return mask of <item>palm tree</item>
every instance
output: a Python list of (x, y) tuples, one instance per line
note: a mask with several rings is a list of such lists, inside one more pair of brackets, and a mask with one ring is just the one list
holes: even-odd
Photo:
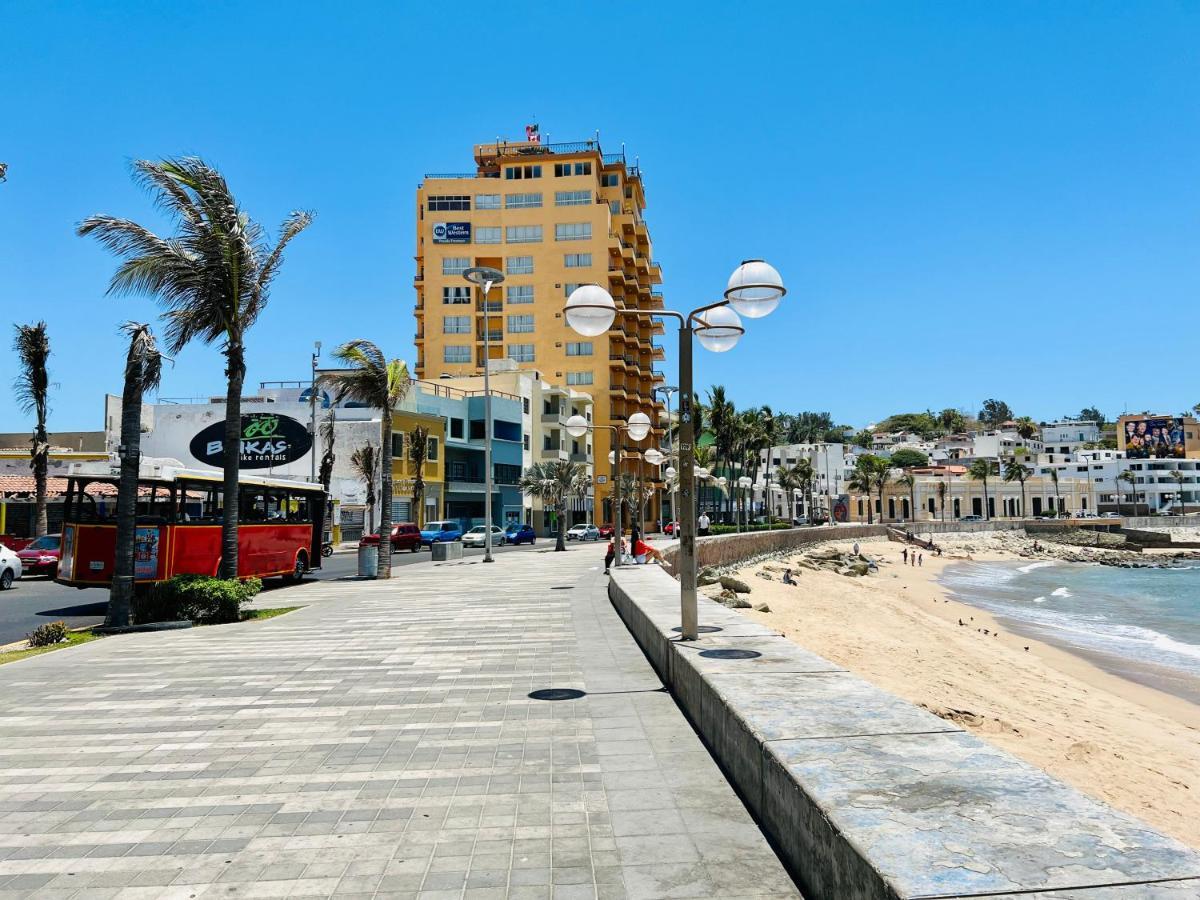
[(868, 524), (873, 524), (872, 491), (878, 488), (879, 492), (880, 513), (882, 518), (882, 492), (890, 477), (890, 470), (886, 460), (871, 454), (862, 454), (857, 458), (854, 471), (849, 481), (849, 486), (852, 490), (867, 494)]
[[(697, 445), (693, 451), (694, 465), (697, 468), (703, 468), (711, 471), (715, 461), (715, 454), (712, 445), (702, 446)], [(703, 487), (701, 480), (696, 480), (695, 484), (695, 488), (697, 500), (697, 516), (701, 510), (701, 494)]]
[(1006, 482), (1019, 481), (1021, 491), (1021, 502), (1020, 515), (1024, 517), (1026, 508), (1025, 489), (1025, 482), (1032, 474), (1032, 470), (1021, 463), (1014, 456), (1007, 459), (1004, 466), (1003, 477)]
[[(567, 502), (573, 496), (585, 497), (591, 485), (591, 480), (582, 464), (569, 461), (548, 461), (536, 463), (521, 474), (518, 485), (522, 493), (541, 500), (543, 507), (552, 507), (555, 511), (558, 526), (555, 551), (565, 551), (565, 523)], [(637, 487), (632, 487), (633, 493), (637, 493)], [(629, 473), (622, 473), (622, 478)]]
[(31, 441), (31, 467), (35, 481), (36, 514), (34, 534), (39, 537), (47, 533), (47, 477), (49, 450), (47, 427), (49, 381), (47, 363), (51, 350), (45, 321), (30, 325), (14, 326), (14, 349), (18, 355), (20, 366), (14, 385), (15, 398), (22, 411), (35, 416), (35, 426)]
[(802, 458), (790, 468), (805, 500), (805, 511), (812, 522), (812, 508), (813, 504), (812, 489), (815, 476), (815, 472), (810, 459)]
[(911, 472), (906, 470), (897, 480), (897, 482), (908, 489), (910, 496), (910, 520), (915, 522), (917, 517), (915, 511), (915, 488), (916, 478)]
[(407, 455), (414, 472), (413, 479), (412, 498), (414, 521), (419, 525), (423, 525), (423, 502), (425, 485), (423, 475), (428, 453), (428, 446), (429, 430), (424, 426), (418, 425), (409, 434), (409, 441)]
[(1019, 436), (1025, 440), (1031, 440), (1038, 432), (1038, 425), (1028, 416), (1023, 416), (1016, 419), (1016, 430)]
[(1054, 489), (1054, 495), (1053, 511), (1056, 517), (1058, 515), (1060, 503), (1059, 502), (1060, 497), (1059, 474), (1057, 468), (1050, 468), (1050, 476)]
[(366, 502), (368, 521), (367, 533), (374, 533), (374, 515), (376, 500), (375, 485), (379, 470), (379, 461), (375, 446), (367, 443), (353, 451), (350, 462), (352, 468), (366, 486)]
[(975, 480), (981, 480), (983, 487), (983, 510), (985, 519), (991, 520), (987, 488), (988, 478), (997, 474), (998, 464), (993, 460), (978, 458), (973, 461), (968, 470), (968, 476)]
[[(1118, 475), (1118, 479), (1127, 483), (1132, 486), (1136, 486), (1136, 475), (1129, 469), (1127, 469)], [(1136, 487), (1133, 487), (1132, 494), (1134, 509), (1134, 515), (1137, 515), (1137, 494)], [(1120, 512), (1120, 493), (1118, 489), (1118, 512)]]
[(945, 515), (946, 497), (948, 490), (948, 483), (943, 479), (939, 479), (936, 489), (939, 501), (940, 515), (941, 521), (945, 522)]
[(327, 494), (330, 489), (333, 469), (335, 464), (336, 408), (331, 405), (325, 418), (319, 426), (319, 433), (323, 450), (318, 470), (320, 482)]
[(129, 625), (135, 579), (135, 543), (139, 469), (142, 402), (144, 394), (157, 388), (161, 380), (162, 358), (148, 324), (128, 322), (121, 328), (130, 337), (125, 366), (122, 402), (120, 451), (120, 476), (118, 490), (114, 569), (105, 624), (109, 626), (123, 627)]
[(781, 489), (785, 491), (789, 502), (789, 522), (795, 521), (795, 491), (802, 488), (802, 479), (796, 465), (792, 466), (782, 466), (777, 469), (776, 476), (776, 482)]
[(1178, 469), (1170, 471), (1170, 476), (1177, 485), (1177, 495), (1181, 505), (1181, 515), (1186, 515), (1186, 504), (1183, 495), (1183, 485), (1185, 481), (1184, 473)]
[(333, 390), (337, 403), (350, 399), (381, 411), (380, 484), (381, 489), (379, 563), (376, 578), (390, 578), (391, 571), (392, 489), (392, 412), (413, 386), (406, 364), (398, 359), (388, 360), (374, 343), (360, 338), (343, 344), (334, 351), (333, 356), (347, 367), (341, 370), (325, 371), (319, 381)]
[(891, 480), (891, 469), (887, 460), (879, 457), (875, 457), (876, 462), (873, 467), (872, 480), (878, 495), (881, 518), (882, 520), (883, 510), (882, 502), (884, 490), (886, 486)]
[(130, 220), (100, 215), (87, 218), (77, 227), (80, 235), (94, 234), (104, 247), (124, 260), (110, 280), (109, 294), (142, 293), (155, 296), (164, 310), (167, 351), (175, 355), (195, 338), (206, 344), (220, 342), (226, 361), (227, 391), (225, 409), (221, 576), (230, 579), (238, 576), (239, 465), (241, 442), (241, 398), (245, 373), (245, 335), (263, 311), (287, 244), (311, 223), (311, 213), (295, 211), (284, 220), (278, 241), (272, 247), (262, 228), (239, 207), (222, 174), (197, 158), (134, 162), (135, 180), (152, 193), (158, 207), (173, 220), (178, 233), (167, 239)]

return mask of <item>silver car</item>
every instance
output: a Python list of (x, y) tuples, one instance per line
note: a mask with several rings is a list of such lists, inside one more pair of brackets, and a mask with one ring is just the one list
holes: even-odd
[[(465, 547), (484, 547), (486, 538), (485, 526), (480, 525), (472, 528), (463, 534), (461, 541)], [(498, 547), (504, 543), (504, 531), (493, 524), (491, 528), (492, 537), (491, 541), (492, 547)]]
[(16, 552), (4, 545), (0, 545), (0, 590), (6, 590), (12, 587), (13, 582), (21, 577), (23, 570), (23, 565)]
[(601, 540), (599, 528), (593, 523), (575, 525), (567, 531), (565, 536), (568, 541), (572, 540), (587, 541), (597, 541)]

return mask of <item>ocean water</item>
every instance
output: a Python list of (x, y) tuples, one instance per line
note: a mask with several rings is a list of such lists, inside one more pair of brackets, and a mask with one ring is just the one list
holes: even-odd
[(1050, 561), (1025, 562), (959, 562), (945, 568), (940, 582), (960, 600), (990, 613), (1011, 630), (1081, 655), (1110, 672), (1161, 689), (1200, 704), (1200, 566), (1131, 569)]

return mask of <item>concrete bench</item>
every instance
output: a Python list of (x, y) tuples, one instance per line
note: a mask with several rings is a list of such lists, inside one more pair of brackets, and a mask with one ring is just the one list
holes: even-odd
[(877, 688), (771, 630), (703, 597), (699, 602), (700, 641), (679, 641), (679, 584), (656, 566), (616, 570), (608, 588), (612, 601), (643, 650), (779, 850), (808, 898), (832, 900), (939, 900), (943, 898), (1020, 896), (1024, 900), (1177, 900), (1200, 897), (1200, 854), (978, 739), (958, 727)]

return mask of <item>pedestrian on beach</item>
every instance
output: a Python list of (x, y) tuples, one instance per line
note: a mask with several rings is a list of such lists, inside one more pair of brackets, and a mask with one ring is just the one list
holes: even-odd
[(912, 567), (916, 567), (917, 558), (917, 554), (915, 550), (914, 550), (910, 558), (910, 564)]
[(853, 555), (857, 557), (860, 555), (860, 547), (858, 543), (859, 542), (855, 542), (853, 546)]
[(924, 567), (923, 566), (923, 554), (919, 554), (918, 557), (918, 566)]
[(902, 552), (903, 563), (908, 564), (908, 549), (909, 548), (905, 547)]

